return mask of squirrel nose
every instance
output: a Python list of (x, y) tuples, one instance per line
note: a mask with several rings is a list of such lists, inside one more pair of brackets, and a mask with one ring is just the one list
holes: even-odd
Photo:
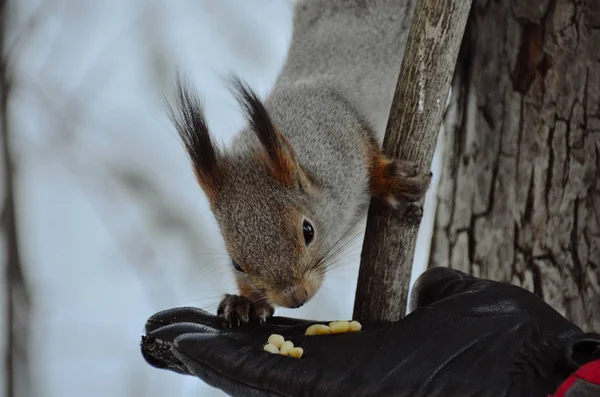
[(293, 286), (287, 287), (284, 291), (284, 295), (286, 296), (288, 303), (287, 307), (292, 308), (298, 308), (304, 305), (307, 300), (308, 296), (306, 289), (302, 286)]

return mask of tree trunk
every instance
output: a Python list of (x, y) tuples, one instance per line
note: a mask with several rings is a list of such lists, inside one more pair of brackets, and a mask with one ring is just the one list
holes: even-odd
[(530, 289), (564, 315), (586, 330), (600, 330), (600, 2), (596, 0), (515, 0), (509, 1), (475, 0), (462, 45), (453, 85), (454, 96), (447, 115), (445, 147), (430, 265), (452, 267), (481, 277), (510, 282)]

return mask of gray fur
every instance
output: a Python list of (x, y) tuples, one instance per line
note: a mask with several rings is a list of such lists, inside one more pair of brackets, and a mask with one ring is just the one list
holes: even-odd
[[(213, 204), (213, 209), (232, 255), (247, 270), (247, 275), (235, 273), (257, 288), (271, 290), (285, 288), (296, 283), (326, 255), (364, 211), (369, 200), (369, 176), (361, 139), (373, 134), (378, 142), (382, 141), (402, 59), (414, 2), (409, 0), (301, 0), (296, 3), (292, 41), (286, 63), (272, 91), (264, 103), (274, 123), (290, 142), (302, 167), (315, 181), (318, 189), (312, 194), (297, 188), (286, 188), (276, 184), (269, 173), (258, 166), (250, 153), (260, 147), (255, 134), (248, 127), (237, 136), (229, 152), (226, 181)], [(301, 235), (301, 221), (294, 223), (285, 215), (290, 207), (298, 208), (315, 226), (315, 241), (305, 253), (298, 252), (296, 243)]]

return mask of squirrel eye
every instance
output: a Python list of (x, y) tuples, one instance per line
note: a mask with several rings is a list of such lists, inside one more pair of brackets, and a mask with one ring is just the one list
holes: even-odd
[(306, 246), (308, 246), (312, 241), (314, 237), (314, 229), (312, 225), (309, 221), (305, 220), (304, 219), (303, 226), (303, 234)]
[(238, 271), (245, 273), (245, 272), (242, 268), (236, 261), (232, 259), (232, 264), (234, 268)]

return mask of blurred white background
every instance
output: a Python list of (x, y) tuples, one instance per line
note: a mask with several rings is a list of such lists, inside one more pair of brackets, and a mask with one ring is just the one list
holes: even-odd
[[(214, 311), (222, 294), (235, 290), (230, 268), (218, 230), (202, 193), (194, 181), (187, 158), (167, 118), (161, 97), (172, 93), (174, 76), (179, 70), (189, 76), (203, 95), (210, 128), (224, 145), (244, 123), (238, 108), (220, 78), (227, 72), (236, 72), (263, 96), (267, 94), (282, 66), (291, 36), (292, 0), (186, 0), (170, 1), (132, 0), (22, 0), (12, 2), (6, 30), (13, 85), (10, 100), (11, 144), (16, 163), (18, 219), (23, 267), (31, 298), (29, 341), (30, 389), (15, 397), (219, 396), (224, 395), (193, 378), (151, 368), (143, 360), (138, 348), (146, 318), (157, 311), (176, 306), (191, 305)], [(279, 310), (276, 314), (321, 319), (349, 318), (352, 312), (361, 238), (330, 274), (319, 294), (306, 306), (297, 310)], [(428, 254), (436, 181), (427, 201), (416, 257), (413, 279), (424, 269)], [(439, 162), (436, 155), (434, 177)], [(5, 341), (6, 325), (1, 333)]]

